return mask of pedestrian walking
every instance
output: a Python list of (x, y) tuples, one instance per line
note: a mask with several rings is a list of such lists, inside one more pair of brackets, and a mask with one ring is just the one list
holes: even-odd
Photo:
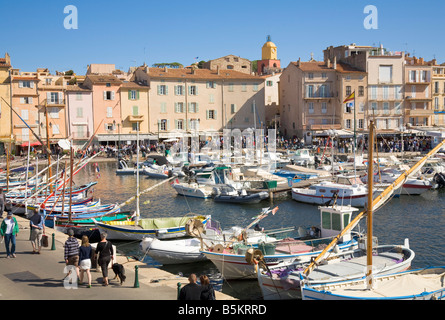
[(209, 279), (206, 275), (202, 275), (201, 274), (200, 279), (202, 290), (200, 298), (200, 300), (216, 300), (215, 296), (215, 292), (213, 287)]
[(39, 215), (38, 211), (34, 211), (33, 215), (30, 219), (30, 229), (31, 227), (30, 239), (33, 249), (33, 254), (40, 254), (41, 249), (42, 245), (42, 237), (45, 231), (44, 220), (40, 214)]
[(73, 266), (69, 268), (68, 274), (64, 277), (66, 278), (70, 275), (73, 268), (75, 269), (78, 278), (76, 279), (79, 279), (79, 271), (78, 267), (79, 259), (79, 246), (78, 241), (74, 236), (74, 232), (71, 228), (68, 231), (68, 236), (69, 236), (65, 243), (64, 248), (64, 257), (66, 264), (66, 266)]
[(103, 232), (100, 236), (101, 240), (98, 244), (96, 250), (97, 257), (98, 259), (98, 263), (101, 268), (103, 277), (103, 281), (102, 285), (104, 286), (108, 286), (108, 266), (112, 259), (113, 261), (113, 250), (112, 243), (110, 242), (106, 239), (107, 235), (107, 234)]
[(92, 249), (91, 245), (90, 245), (88, 237), (85, 235), (82, 236), (82, 241), (81, 245), (79, 249), (79, 261), (80, 275), (79, 280), (80, 284), (83, 284), (83, 278), (85, 272), (87, 274), (88, 284), (88, 288), (91, 288), (91, 275), (90, 271), (91, 267)]
[(201, 286), (197, 284), (197, 278), (196, 274), (191, 273), (188, 279), (189, 280), (189, 284), (185, 285), (180, 291), (179, 295), (178, 300), (200, 300), (201, 298), (202, 287)]
[(2, 222), (0, 229), (0, 234), (5, 243), (7, 258), (16, 258), (15, 252), (16, 246), (16, 236), (19, 231), (19, 227), (16, 219), (13, 215), (12, 212), (8, 212), (7, 216)]

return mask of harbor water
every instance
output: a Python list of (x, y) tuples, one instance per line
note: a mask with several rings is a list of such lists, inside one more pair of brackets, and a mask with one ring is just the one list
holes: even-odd
[[(445, 265), (445, 233), (443, 229), (445, 222), (445, 189), (428, 191), (420, 196), (402, 196), (393, 198), (384, 206), (375, 212), (373, 222), (373, 233), (378, 239), (378, 244), (403, 244), (406, 238), (416, 255), (411, 268)], [(183, 216), (191, 213), (210, 216), (221, 223), (221, 228), (229, 228), (233, 226), (246, 226), (260, 213), (262, 208), (278, 206), (279, 210), (275, 215), (271, 215), (261, 221), (261, 228), (270, 229), (293, 226), (300, 227), (318, 226), (320, 222), (318, 206), (299, 203), (291, 199), (290, 195), (284, 195), (263, 201), (258, 204), (239, 204), (217, 203), (210, 199), (189, 198), (178, 195), (171, 186), (169, 182), (165, 183), (140, 197), (140, 213), (142, 218)], [(187, 276), (191, 273), (207, 274), (222, 291), (238, 299), (249, 300), (263, 299), (256, 280), (224, 281), (215, 266), (210, 262), (165, 266), (161, 265), (139, 250), (139, 241), (129, 242), (113, 241), (119, 251), (129, 256), (134, 256), (154, 267), (158, 267), (171, 273)], [(94, 197), (104, 203), (122, 203), (135, 195), (137, 186), (136, 175), (116, 175), (117, 163), (113, 162), (97, 162), (101, 172), (99, 178), (92, 162), (73, 179), (77, 185), (95, 181), (99, 181), (94, 188)], [(140, 192), (162, 181), (140, 175)], [(136, 200), (121, 209), (125, 211), (134, 211), (136, 207)], [(360, 225), (363, 230), (366, 226), (364, 220)]]

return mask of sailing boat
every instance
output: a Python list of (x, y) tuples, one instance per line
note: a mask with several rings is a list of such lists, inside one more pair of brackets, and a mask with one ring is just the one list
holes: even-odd
[[(171, 177), (147, 189), (141, 193), (139, 191), (139, 169), (136, 172), (137, 187), (136, 196), (128, 200), (120, 205), (119, 208), (127, 204), (135, 198), (136, 198), (136, 211), (134, 214), (134, 219), (122, 221), (98, 221), (92, 217), (92, 220), (99, 231), (107, 233), (107, 238), (111, 240), (141, 240), (146, 237), (156, 237), (160, 239), (168, 239), (182, 237), (186, 236), (186, 232), (185, 228), (187, 223), (190, 219), (196, 219), (200, 221), (205, 225), (209, 218), (210, 217), (198, 216), (197, 215), (190, 217), (185, 216), (177, 217), (153, 218), (140, 218), (139, 198), (141, 194), (150, 190), (176, 177)], [(137, 167), (139, 167), (139, 125), (137, 131)]]
[[(367, 221), (368, 230), (367, 239), (367, 260), (366, 275), (357, 279), (335, 281), (320, 283), (313, 285), (306, 279), (314, 267), (316, 262), (324, 256), (325, 252), (321, 253), (306, 269), (301, 277), (301, 292), (303, 300), (361, 300), (365, 299), (380, 300), (428, 300), (445, 298), (445, 266), (426, 268), (392, 273), (387, 275), (375, 275), (373, 256), (373, 239), (372, 226), (373, 210), (380, 206), (393, 194), (394, 190), (401, 186), (415, 170), (419, 170), (425, 161), (445, 144), (445, 139), (413, 167), (404, 173), (391, 185), (386, 189), (373, 201), (371, 192), (368, 196)], [(370, 136), (369, 159), (372, 159), (374, 144), (374, 125), (372, 120), (370, 126)], [(361, 219), (365, 212), (361, 212), (342, 232), (352, 228)], [(373, 161), (369, 161), (368, 175), (372, 176)], [(373, 179), (368, 179), (368, 189), (372, 190)], [(329, 249), (335, 242), (334, 240), (325, 250)]]

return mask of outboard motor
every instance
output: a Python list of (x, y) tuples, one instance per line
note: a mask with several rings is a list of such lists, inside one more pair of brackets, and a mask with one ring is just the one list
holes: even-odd
[(439, 189), (440, 188), (445, 187), (445, 174), (437, 172), (434, 176), (434, 180), (437, 184)]

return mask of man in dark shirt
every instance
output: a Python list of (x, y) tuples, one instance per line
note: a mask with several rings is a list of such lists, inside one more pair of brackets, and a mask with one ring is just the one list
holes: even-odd
[(202, 287), (196, 283), (197, 279), (196, 274), (191, 274), (188, 279), (189, 280), (189, 284), (185, 285), (180, 291), (179, 298), (179, 300), (200, 300), (201, 293), (202, 289)]

